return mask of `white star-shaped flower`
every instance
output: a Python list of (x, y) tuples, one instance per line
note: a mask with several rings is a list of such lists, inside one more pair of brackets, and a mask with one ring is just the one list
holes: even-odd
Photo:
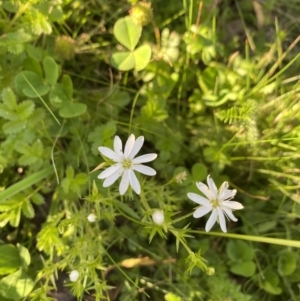
[(218, 190), (212, 178), (208, 174), (207, 181), (208, 186), (200, 182), (196, 183), (197, 187), (206, 197), (206, 198), (194, 193), (188, 193), (187, 195), (189, 199), (198, 204), (202, 207), (197, 208), (193, 214), (194, 218), (199, 218), (205, 215), (210, 212), (212, 212), (206, 224), (205, 228), (206, 232), (210, 231), (217, 220), (223, 232), (227, 232), (225, 216), (229, 219), (236, 222), (237, 218), (233, 215), (232, 210), (239, 210), (244, 208), (243, 205), (238, 202), (230, 201), (236, 194), (236, 190), (228, 190), (228, 182), (224, 182)]
[(143, 145), (145, 137), (141, 136), (135, 139), (135, 135), (131, 134), (128, 139), (125, 146), (123, 153), (122, 149), (122, 143), (121, 139), (117, 136), (115, 136), (114, 141), (114, 151), (106, 147), (99, 147), (98, 149), (101, 154), (117, 163), (113, 165), (101, 172), (98, 177), (100, 179), (105, 179), (103, 183), (103, 187), (107, 187), (111, 185), (122, 175), (122, 178), (119, 187), (119, 191), (122, 196), (125, 193), (130, 185), (137, 194), (140, 194), (141, 190), (140, 184), (134, 172), (136, 171), (149, 176), (153, 176), (157, 173), (153, 168), (140, 164), (152, 161), (158, 156), (153, 153), (144, 155), (134, 158), (140, 150)]

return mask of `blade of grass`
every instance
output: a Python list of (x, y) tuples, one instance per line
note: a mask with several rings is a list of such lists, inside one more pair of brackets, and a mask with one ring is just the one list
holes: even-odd
[(291, 247), (300, 248), (300, 241), (284, 239), (273, 238), (269, 237), (258, 236), (246, 235), (229, 233), (217, 232), (208, 232), (196, 230), (189, 230), (188, 233), (203, 234), (212, 236), (216, 236), (229, 238), (238, 239), (250, 241), (257, 242), (272, 244), (281, 245), (286, 247), (287, 246)]
[(42, 170), (31, 175), (22, 180), (6, 189), (4, 191), (0, 192), (0, 201), (4, 201), (3, 200), (13, 196), (14, 195), (37, 183), (53, 173), (54, 173), (54, 170), (52, 166), (48, 166)]

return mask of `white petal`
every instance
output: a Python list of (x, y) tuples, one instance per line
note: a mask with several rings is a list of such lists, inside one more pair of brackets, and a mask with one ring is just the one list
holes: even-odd
[(156, 160), (157, 154), (153, 153), (150, 154), (148, 154), (137, 157), (132, 160), (133, 164), (136, 164), (149, 162), (154, 160), (155, 158)]
[(137, 171), (141, 173), (149, 176), (153, 176), (156, 175), (156, 171), (152, 168), (141, 164), (137, 165), (133, 165), (132, 168), (132, 169)]
[(129, 184), (129, 177), (128, 170), (124, 170), (124, 171), (121, 182), (119, 186), (119, 190), (121, 196), (122, 195), (127, 191)]
[(218, 199), (217, 198), (218, 193), (217, 188), (213, 180), (210, 176), (209, 174), (207, 177), (207, 182), (210, 190), (214, 197), (214, 199)]
[(206, 224), (205, 229), (206, 232), (209, 232), (217, 220), (218, 215), (218, 211), (215, 209), (213, 209), (211, 214)]
[(103, 179), (108, 177), (117, 171), (122, 167), (120, 163), (118, 163), (113, 165), (101, 172), (98, 176), (99, 179)]
[(123, 168), (121, 166), (121, 168), (111, 175), (105, 179), (103, 183), (103, 187), (107, 187), (111, 185), (116, 182), (117, 179), (121, 176), (123, 172)]
[(141, 190), (140, 184), (135, 174), (132, 170), (129, 170), (128, 172), (129, 176), (129, 180), (130, 184), (134, 191), (138, 194), (140, 194)]
[(140, 150), (143, 145), (144, 141), (144, 137), (142, 136), (141, 136), (137, 138), (131, 151), (128, 158), (133, 159), (135, 156)]
[(116, 162), (122, 161), (121, 160), (121, 159), (115, 152), (110, 149), (106, 147), (99, 147), (98, 149), (101, 154), (110, 159)]
[(224, 181), (226, 182), (223, 182), (220, 188), (219, 187), (218, 200), (224, 200), (226, 199), (226, 195), (228, 188), (228, 182)]
[(205, 215), (211, 211), (212, 209), (212, 207), (210, 206), (202, 206), (199, 208), (197, 208), (193, 214), (194, 219), (195, 218), (199, 218)]
[(220, 201), (226, 201), (224, 200), (232, 199), (235, 195), (237, 191), (235, 189), (233, 190), (229, 190), (228, 187), (228, 183), (226, 182), (224, 182), (220, 188), (219, 190), (218, 199)]
[(204, 183), (200, 182), (196, 182), (196, 185), (199, 190), (210, 200), (214, 200), (214, 197), (209, 188)]
[(228, 218), (235, 222), (239, 220), (233, 215), (233, 214), (231, 210), (231, 209), (224, 207), (221, 206), (221, 208), (225, 213)]
[(234, 201), (223, 201), (221, 204), (221, 205), (233, 210), (239, 210), (244, 208), (244, 207), (241, 203)]
[(218, 207), (217, 209), (218, 213), (218, 217), (220, 225), (221, 228), (223, 232), (227, 232), (226, 224), (226, 220), (223, 212), (221, 208)]
[(125, 146), (124, 153), (125, 158), (128, 158), (131, 152), (135, 142), (135, 136), (132, 134), (131, 134), (128, 139)]
[(208, 205), (210, 204), (209, 200), (208, 200), (205, 198), (197, 194), (193, 193), (188, 193), (187, 195), (189, 199), (198, 204), (203, 205), (203, 206)]
[(120, 136), (115, 136), (114, 139), (114, 150), (116, 154), (122, 158), (123, 158), (122, 142), (120, 138), (118, 137)]

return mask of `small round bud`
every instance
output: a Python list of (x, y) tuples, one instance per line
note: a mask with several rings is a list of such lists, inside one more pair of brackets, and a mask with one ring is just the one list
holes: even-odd
[(55, 45), (55, 52), (60, 58), (64, 60), (68, 60), (73, 58), (75, 54), (75, 42), (71, 37), (65, 36), (64, 35), (56, 38)]
[(78, 280), (79, 276), (79, 272), (77, 270), (74, 270), (70, 273), (69, 277), (71, 282), (76, 282)]
[(133, 6), (132, 7), (129, 12), (132, 19), (135, 23), (139, 25), (144, 26), (148, 25), (151, 21), (153, 17), (153, 15), (151, 7), (151, 3), (141, 2), (139, 2)]
[(87, 217), (88, 221), (91, 223), (95, 222), (96, 220), (96, 216), (93, 214), (89, 214)]
[(154, 223), (158, 225), (162, 225), (164, 222), (164, 212), (160, 210), (156, 210), (152, 215), (152, 219)]
[(208, 267), (206, 270), (206, 274), (210, 276), (211, 276), (215, 274), (215, 270), (214, 267)]

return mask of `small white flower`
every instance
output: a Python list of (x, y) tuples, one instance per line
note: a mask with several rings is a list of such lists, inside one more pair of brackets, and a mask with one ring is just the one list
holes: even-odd
[(132, 133), (128, 138), (123, 153), (122, 148), (122, 143), (121, 139), (117, 136), (115, 136), (114, 141), (114, 151), (106, 147), (99, 147), (99, 152), (106, 157), (117, 163), (113, 165), (101, 172), (98, 177), (100, 179), (105, 179), (103, 183), (103, 187), (107, 187), (111, 185), (122, 175), (122, 178), (119, 187), (119, 191), (122, 196), (125, 193), (130, 185), (137, 194), (140, 194), (141, 190), (140, 184), (134, 172), (134, 170), (146, 175), (153, 176), (157, 173), (153, 168), (140, 164), (152, 161), (158, 156), (153, 153), (144, 155), (134, 158), (141, 148), (144, 142), (144, 137), (142, 136), (138, 137), (135, 141), (135, 137)]
[(71, 282), (76, 282), (78, 280), (79, 276), (79, 272), (77, 270), (74, 270), (70, 273), (69, 277)]
[(160, 210), (156, 210), (152, 215), (152, 219), (154, 223), (158, 225), (162, 225), (164, 222), (164, 212)]
[(96, 220), (96, 216), (93, 214), (89, 214), (87, 217), (88, 221), (91, 223), (95, 222)]
[(236, 194), (236, 190), (228, 190), (228, 182), (224, 182), (218, 190), (212, 178), (208, 174), (207, 181), (208, 186), (201, 182), (197, 182), (196, 184), (198, 188), (206, 197), (206, 198), (194, 193), (188, 193), (187, 195), (189, 199), (196, 203), (201, 205), (201, 207), (197, 208), (193, 214), (194, 218), (199, 218), (212, 211), (212, 212), (206, 224), (205, 229), (207, 233), (212, 228), (216, 221), (219, 223), (223, 232), (227, 232), (226, 225), (225, 216), (229, 219), (236, 222), (237, 218), (233, 215), (232, 210), (239, 210), (244, 208), (243, 205), (238, 202), (230, 201)]

